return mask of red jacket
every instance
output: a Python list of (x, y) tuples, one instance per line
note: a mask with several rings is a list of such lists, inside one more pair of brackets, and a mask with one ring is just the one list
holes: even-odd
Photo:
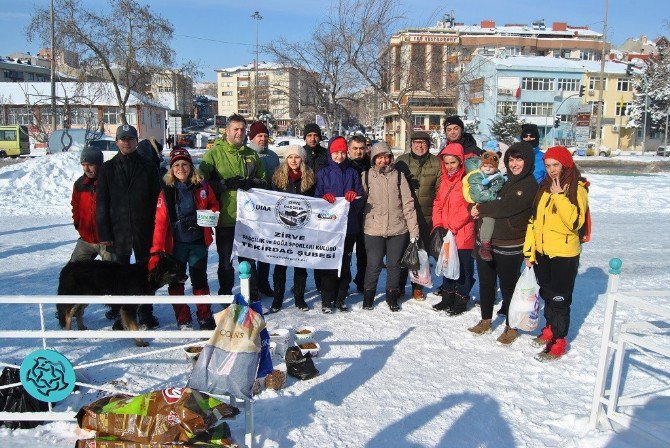
[(463, 154), (462, 149), (453, 153), (446, 152), (446, 154), (457, 156), (461, 161), (461, 165), (458, 171), (450, 178), (447, 173), (442, 157), (445, 154), (446, 146), (440, 155), (442, 174), (439, 188), (433, 206), (433, 228), (442, 227), (447, 230), (451, 230), (455, 237), (456, 243), (458, 249), (474, 249), (475, 236), (474, 221), (470, 214), (468, 202), (464, 199), (462, 181), (465, 171), (463, 163)]
[(89, 179), (86, 175), (82, 175), (74, 184), (71, 201), (73, 222), (75, 227), (78, 231), (81, 238), (85, 241), (89, 243), (95, 244), (99, 243), (96, 221), (96, 191), (97, 179)]
[[(172, 201), (172, 208), (174, 208), (175, 192), (175, 188), (167, 186), (161, 192), (158, 198), (156, 209), (154, 232), (151, 253), (160, 252), (173, 253), (173, 239), (168, 208), (168, 204), (166, 204), (166, 191), (168, 191), (168, 200)], [(201, 210), (207, 209), (213, 211), (219, 211), (219, 203), (214, 192), (208, 182), (203, 181), (200, 186), (193, 191), (196, 209)], [(204, 242), (207, 247), (213, 242), (213, 233), (212, 228), (204, 227), (203, 230)]]

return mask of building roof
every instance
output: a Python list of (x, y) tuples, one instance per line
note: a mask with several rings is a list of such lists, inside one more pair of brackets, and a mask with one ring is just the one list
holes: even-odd
[(410, 28), (394, 33), (396, 35), (409, 32), (431, 32), (457, 34), (461, 36), (475, 35), (486, 36), (508, 36), (521, 37), (526, 36), (556, 38), (568, 38), (583, 37), (598, 40), (602, 37), (602, 33), (582, 27), (576, 27), (565, 24), (565, 30), (554, 30), (551, 25), (543, 28), (534, 27), (533, 25), (513, 24), (489, 27), (483, 27), (479, 24), (468, 25), (460, 24), (449, 25), (448, 22), (438, 22), (437, 26), (422, 28)]
[[(591, 61), (549, 57), (545, 56), (514, 56), (503, 58), (481, 56), (476, 56), (498, 67), (503, 67), (515, 69), (534, 69), (543, 68), (553, 70), (559, 70), (591, 73), (600, 71), (600, 61)], [(626, 64), (613, 61), (606, 61), (605, 66), (605, 73), (617, 74), (626, 72)]]
[[(253, 62), (248, 64), (239, 66), (217, 69), (215, 69), (215, 72), (228, 72), (245, 71), (254, 70), (255, 66)], [(279, 69), (290, 68), (290, 67), (277, 63), (269, 63), (261, 61), (258, 65), (258, 70), (275, 70)]]
[[(90, 82), (86, 83), (68, 82), (56, 82), (56, 96), (61, 99), (60, 104), (64, 98), (68, 97), (72, 104), (87, 104), (99, 106), (118, 106), (112, 82)], [(33, 105), (42, 104), (50, 104), (51, 98), (51, 82), (23, 82), (9, 83), (0, 83), (0, 95), (3, 99), (4, 104), (12, 104), (23, 105), (28, 103)], [(163, 109), (169, 109), (158, 102), (150, 99), (144, 95), (131, 91), (126, 106), (145, 105)], [(120, 85), (121, 96), (125, 95), (126, 89)], [(29, 102), (25, 101), (28, 94)]]

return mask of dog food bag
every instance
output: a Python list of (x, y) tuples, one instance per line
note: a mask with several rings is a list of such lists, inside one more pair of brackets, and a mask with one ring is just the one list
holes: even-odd
[(112, 437), (112, 441), (124, 441), (128, 442), (166, 444), (174, 442), (193, 442), (203, 437), (207, 440), (211, 440), (210, 431), (215, 428), (221, 419), (233, 418), (239, 413), (238, 409), (207, 395), (188, 388), (170, 388), (136, 396), (116, 395), (103, 398), (81, 408), (77, 415), (78, 424), (83, 429), (96, 431), (98, 437)]

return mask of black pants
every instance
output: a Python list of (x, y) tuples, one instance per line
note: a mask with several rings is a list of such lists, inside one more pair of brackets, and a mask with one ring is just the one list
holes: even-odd
[[(218, 295), (231, 295), (234, 284), (234, 267), (231, 259), (233, 247), (235, 227), (216, 227), (215, 231), (217, 252), (219, 257), (219, 265), (217, 271), (219, 286)], [(238, 257), (238, 262), (247, 261), (251, 266), (250, 289), (251, 301), (259, 301), (257, 279), (256, 264), (254, 260), (242, 257)]]
[(354, 279), (354, 283), (360, 288), (364, 287), (365, 272), (367, 264), (367, 255), (365, 245), (365, 237), (362, 231), (356, 235), (355, 247), (356, 255), (356, 274)]
[(401, 271), (399, 262), (409, 242), (409, 233), (405, 233), (400, 235), (384, 238), (386, 237), (365, 235), (365, 244), (367, 252), (368, 265), (367, 265), (364, 284), (364, 289), (369, 290), (376, 290), (379, 277), (382, 269), (384, 256), (386, 256), (386, 267), (387, 271), (386, 280), (386, 291), (400, 288), (400, 275)]
[(264, 262), (258, 261), (257, 264), (258, 283), (259, 287), (266, 287), (270, 285), (269, 280), (270, 264)]
[(458, 279), (447, 279), (445, 276), (443, 283), (443, 292), (454, 292), (457, 296), (464, 300), (469, 299), (469, 295), (474, 283), (474, 262), (471, 249), (458, 249), (458, 253), (460, 268), (460, 274)]
[(565, 338), (568, 332), (570, 320), (570, 309), (575, 280), (578, 272), (579, 256), (571, 257), (556, 257), (550, 258), (544, 255), (536, 254), (536, 263), (535, 270), (537, 279), (540, 286), (540, 295), (545, 302), (544, 315), (548, 325), (551, 325), (552, 332), (555, 339)]
[(502, 304), (502, 310), (507, 312), (517, 282), (520, 276), (522, 263), (524, 259), (521, 246), (513, 248), (503, 248), (493, 247), (492, 256), (492, 261), (483, 261), (478, 254), (476, 259), (479, 283), (479, 289), (481, 316), (482, 319), (492, 319), (494, 305), (496, 297), (496, 283), (499, 282), (503, 301)]
[[(281, 292), (281, 296), (285, 290), (286, 282), (286, 274), (288, 267), (283, 265), (275, 265), (273, 273), (273, 283), (275, 294)], [(294, 274), (293, 278), (293, 287), (295, 295), (302, 295), (304, 298), (304, 291), (306, 286), (307, 274), (307, 270), (304, 268), (294, 267), (293, 270)]]
[(351, 279), (351, 274), (350, 267), (353, 249), (356, 239), (356, 234), (348, 234), (345, 239), (339, 277), (336, 269), (326, 270), (321, 270), (321, 282), (323, 302), (328, 306), (337, 297), (346, 297)]

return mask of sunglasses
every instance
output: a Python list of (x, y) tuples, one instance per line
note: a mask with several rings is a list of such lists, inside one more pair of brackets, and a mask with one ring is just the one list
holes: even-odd
[(535, 138), (535, 135), (531, 134), (527, 134), (523, 135), (523, 138)]

